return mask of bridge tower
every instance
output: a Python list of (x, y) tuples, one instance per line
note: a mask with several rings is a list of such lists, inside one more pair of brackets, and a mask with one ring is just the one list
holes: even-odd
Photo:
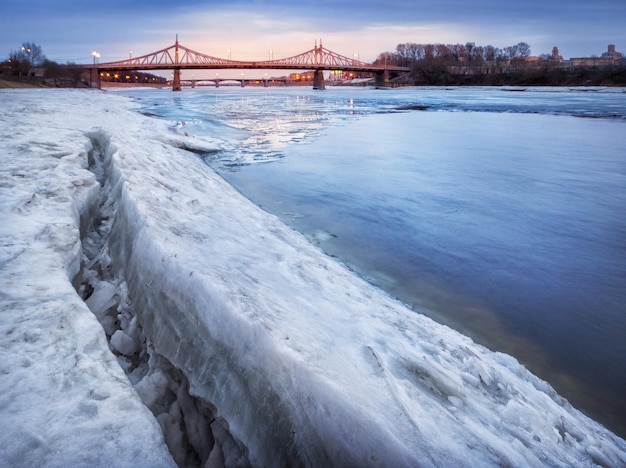
[[(180, 67), (174, 67), (173, 84), (173, 91), (181, 91)], [(175, 50), (175, 64), (177, 65), (179, 62), (179, 48), (178, 35), (176, 35)]]
[[(324, 90), (325, 88), (323, 69), (319, 68), (314, 71), (313, 89), (317, 89)], [(322, 42), (320, 38), (320, 44), (318, 48), (317, 44), (317, 40), (315, 44), (315, 48), (314, 59), (316, 64), (323, 64), (323, 51)]]

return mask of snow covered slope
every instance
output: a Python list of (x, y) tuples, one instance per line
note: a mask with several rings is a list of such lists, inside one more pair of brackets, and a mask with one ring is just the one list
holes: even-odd
[[(1, 91), (0, 123), (0, 466), (174, 466), (173, 461), (164, 443), (162, 434), (150, 411), (143, 405), (109, 348), (101, 326), (70, 283), (80, 270), (81, 248), (79, 233), (80, 214), (86, 213), (96, 200), (98, 185), (93, 174), (86, 170), (89, 142), (83, 130), (94, 107), (89, 94), (39, 91)], [(101, 102), (96, 112), (105, 112)]]
[[(404, 307), (319, 251), (281, 221), (254, 206), (209, 169), (195, 153), (212, 145), (170, 132), (167, 123), (132, 112), (132, 104), (119, 97), (93, 91), (46, 91), (2, 91), (4, 107), (0, 120), (2, 171), (1, 297), (0, 460), (16, 465), (66, 465), (115, 456), (120, 465), (156, 466), (172, 464), (148, 410), (142, 406), (106, 347), (105, 334), (71, 285), (91, 275), (80, 263), (79, 227), (105, 198), (99, 217), (111, 221), (102, 232), (108, 244), (97, 257), (101, 278), (91, 278), (88, 304), (101, 319), (117, 354), (131, 358), (126, 366), (133, 384), (159, 419), (168, 442), (194, 446), (198, 464), (223, 464), (337, 466), (626, 466), (626, 442), (582, 414), (511, 357), (485, 349), (460, 334)], [(173, 381), (179, 382), (177, 404), (164, 405)], [(151, 355), (149, 365), (132, 359), (142, 353)], [(101, 167), (88, 161), (89, 150), (103, 161)], [(112, 316), (109, 301), (115, 295), (121, 298)], [(120, 304), (132, 304), (132, 313), (126, 317)], [(191, 417), (190, 405), (208, 418)], [(185, 457), (181, 449), (172, 449), (177, 462)], [(177, 436), (182, 415), (187, 432)]]

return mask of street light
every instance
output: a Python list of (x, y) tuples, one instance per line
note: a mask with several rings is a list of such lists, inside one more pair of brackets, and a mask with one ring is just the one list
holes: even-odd
[(94, 66), (96, 63), (96, 59), (98, 59), (100, 58), (100, 54), (96, 51), (94, 50), (92, 53)]
[(129, 59), (132, 59), (132, 55), (133, 51), (131, 50), (129, 50)]
[(32, 52), (30, 48), (25, 48), (23, 45), (21, 48), (22, 52), (28, 54), (26, 59), (28, 66), (27, 76), (30, 76), (31, 74), (33, 63), (32, 65), (31, 59), (31, 55), (30, 57), (31, 52)]
[(231, 60), (231, 50), (230, 48), (227, 50), (228, 54), (228, 59)]
[(273, 50), (270, 49), (269, 53), (270, 59), (270, 61), (273, 60)]

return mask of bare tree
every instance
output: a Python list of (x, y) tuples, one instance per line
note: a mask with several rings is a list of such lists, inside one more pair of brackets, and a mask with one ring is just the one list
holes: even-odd
[(428, 44), (424, 45), (424, 59), (432, 61), (432, 60), (435, 56), (435, 45), (431, 44)]
[(24, 42), (19, 50), (10, 54), (10, 59), (14, 69), (18, 74), (30, 75), (33, 67), (37, 67), (42, 65), (45, 62), (46, 58), (42, 51), (41, 47), (33, 43), (28, 42)]
[(398, 44), (396, 48), (396, 53), (398, 56), (399, 63), (403, 66), (409, 66), (416, 61), (421, 60), (424, 56), (423, 45), (414, 43), (406, 43), (404, 44)]
[(384, 52), (380, 53), (374, 63), (376, 65), (400, 65), (399, 55), (391, 52)]
[(484, 62), (484, 48), (481, 46), (475, 46), (471, 48), (470, 57), (470, 61), (472, 65), (482, 65)]
[(530, 45), (525, 42), (521, 42), (516, 45), (518, 56), (520, 58), (526, 58), (530, 56), (531, 52), (531, 50)]
[(473, 42), (467, 42), (465, 45), (465, 47), (467, 51), (468, 64), (471, 64), (472, 62), (473, 57), (472, 52), (475, 47), (475, 43)]
[(447, 62), (451, 61), (455, 54), (449, 45), (443, 44), (435, 44), (435, 56), (443, 62)]
[(457, 44), (448, 45), (447, 47), (448, 53), (447, 57), (447, 61), (452, 63), (452, 62), (456, 63), (457, 62), (464, 61), (466, 57), (467, 53), (465, 45)]
[(508, 46), (504, 48), (504, 52), (505, 56), (508, 60), (513, 60), (517, 58), (517, 47), (515, 46)]
[(522, 60), (530, 56), (530, 47), (526, 42), (521, 42), (511, 46), (509, 46), (504, 49), (506, 57), (511, 61)]
[(488, 45), (484, 47), (483, 57), (486, 62), (495, 62), (499, 54), (500, 54), (499, 49), (491, 45)]

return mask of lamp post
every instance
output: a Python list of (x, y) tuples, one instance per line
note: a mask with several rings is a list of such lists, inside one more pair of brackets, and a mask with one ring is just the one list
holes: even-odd
[(26, 73), (27, 77), (31, 75), (32, 66), (33, 66), (31, 59), (31, 55), (30, 55), (32, 51), (30, 48), (26, 48), (22, 45), (21, 49), (23, 53), (27, 54), (27, 61), (28, 69)]
[(91, 69), (90, 74), (91, 74), (90, 85), (92, 88), (94, 85), (98, 88), (102, 87), (101, 86), (101, 83), (99, 71), (95, 66), (97, 62), (97, 59), (99, 59), (100, 55), (95, 49), (92, 53), (94, 67)]
[(30, 48), (25, 48), (23, 45), (21, 48), (22, 52), (26, 53), (28, 57), (28, 61), (30, 62), (30, 55), (32, 51)]
[(129, 50), (129, 59), (133, 60), (132, 59), (132, 55), (133, 51), (131, 50)]

